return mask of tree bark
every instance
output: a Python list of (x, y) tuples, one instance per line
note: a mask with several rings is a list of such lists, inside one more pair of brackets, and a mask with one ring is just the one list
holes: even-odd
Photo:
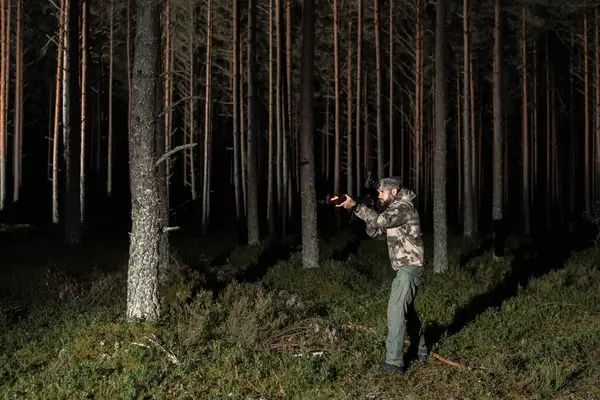
[(155, 136), (157, 119), (155, 104), (157, 91), (160, 84), (158, 65), (160, 54), (160, 0), (137, 0), (136, 5), (136, 32), (134, 44), (132, 111), (131, 131), (129, 135), (129, 146), (132, 216), (132, 230), (130, 236), (127, 301), (127, 320), (132, 321), (146, 320), (155, 322), (160, 316), (158, 296), (158, 274), (159, 270), (161, 234), (163, 229), (161, 217), (161, 201), (156, 164)]
[(301, 186), (302, 241), (303, 261), (303, 268), (314, 268), (319, 266), (319, 246), (317, 232), (317, 218), (315, 198), (316, 198), (314, 161), (314, 134), (313, 130), (314, 96), (314, 60), (315, 38), (315, 21), (314, 0), (305, 0), (303, 7), (303, 28), (301, 74), (300, 113), (300, 128), (301, 136), (300, 140)]
[(447, 166), (447, 135), (446, 131), (447, 117), (446, 102), (447, 96), (445, 63), (446, 29), (446, 19), (447, 5), (446, 0), (437, 0), (436, 21), (435, 75), (435, 112), (436, 132), (434, 158), (434, 191), (433, 195), (434, 241), (434, 273), (444, 273), (448, 267), (447, 244), (447, 220), (446, 197), (447, 190), (446, 186)]
[(492, 211), (493, 225), (494, 257), (497, 258), (503, 257), (504, 253), (504, 241), (502, 225), (503, 213), (503, 164), (503, 147), (504, 139), (503, 135), (502, 104), (502, 67), (501, 20), (501, 0), (495, 0), (494, 48), (493, 71), (493, 124), (494, 128), (493, 133), (493, 194)]
[(470, 135), (471, 130), (470, 125), (470, 97), (473, 93), (470, 93), (470, 70), (469, 59), (470, 45), (469, 36), (470, 36), (468, 20), (468, 0), (464, 0), (463, 5), (464, 54), (463, 59), (463, 141), (463, 199), (464, 203), (463, 214), (463, 235), (467, 238), (472, 238), (474, 231), (474, 217), (472, 177), (472, 170), (473, 166), (472, 159)]
[(247, 95), (248, 103), (247, 109), (248, 117), (247, 142), (247, 196), (248, 244), (253, 244), (258, 243), (259, 239), (258, 203), (257, 176), (257, 140), (258, 138), (255, 114), (256, 98), (256, 54), (255, 50), (256, 44), (256, 0), (249, 0), (248, 9), (248, 43), (247, 47), (248, 67), (248, 91)]
[(68, 24), (66, 36), (67, 54), (68, 59), (65, 64), (68, 83), (67, 99), (68, 108), (67, 119), (65, 126), (65, 145), (64, 149), (65, 177), (65, 207), (64, 211), (65, 219), (65, 244), (80, 244), (82, 234), (80, 212), (79, 181), (81, 126), (81, 116), (79, 74), (80, 61), (79, 22), (79, 0), (70, 0), (68, 8)]

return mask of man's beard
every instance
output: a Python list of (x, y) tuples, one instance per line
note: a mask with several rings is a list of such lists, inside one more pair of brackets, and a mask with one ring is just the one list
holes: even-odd
[(381, 199), (379, 199), (378, 205), (381, 210), (383, 210), (387, 208), (391, 203), (393, 198), (389, 197), (385, 200)]

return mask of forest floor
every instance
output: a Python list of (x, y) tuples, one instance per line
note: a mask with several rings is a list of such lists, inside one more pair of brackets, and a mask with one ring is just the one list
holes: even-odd
[[(299, 248), (291, 242), (276, 252), (264, 250), (262, 245), (223, 252), (234, 240), (223, 235), (206, 239), (173, 237), (172, 271), (169, 283), (162, 288), (163, 318), (157, 325), (125, 323), (127, 238), (90, 241), (78, 248), (68, 249), (59, 243), (63, 237), (25, 228), (0, 233), (0, 390), (5, 398), (44, 399), (76, 398), (113, 399), (151, 398), (165, 399), (599, 399), (600, 351), (600, 259), (594, 247), (566, 238), (543, 238), (523, 243), (511, 237), (504, 261), (494, 261), (485, 241), (468, 243), (450, 239), (450, 270), (436, 276), (429, 267), (415, 303), (425, 325), (431, 352), (428, 362), (410, 361), (404, 376), (389, 376), (378, 371), (385, 352), (386, 308), (393, 272), (389, 266), (384, 240), (355, 241), (347, 232), (321, 242), (321, 269), (302, 270)], [(464, 369), (438, 360), (436, 354), (460, 364)]]

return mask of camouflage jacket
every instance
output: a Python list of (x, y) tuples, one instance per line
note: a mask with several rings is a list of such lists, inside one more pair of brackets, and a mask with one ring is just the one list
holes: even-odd
[(361, 204), (356, 207), (355, 212), (356, 216), (365, 221), (367, 234), (372, 237), (385, 234), (387, 235), (388, 252), (392, 267), (394, 271), (407, 266), (424, 266), (424, 247), (421, 232), (419, 213), (412, 202), (416, 196), (414, 192), (404, 188), (384, 211), (380, 213)]

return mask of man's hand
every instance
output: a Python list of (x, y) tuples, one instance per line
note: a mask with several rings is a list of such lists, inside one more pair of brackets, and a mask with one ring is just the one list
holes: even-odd
[(346, 198), (345, 201), (338, 205), (335, 206), (338, 207), (342, 207), (346, 209), (350, 209), (354, 207), (356, 205), (356, 201), (353, 200), (350, 196), (346, 194)]

